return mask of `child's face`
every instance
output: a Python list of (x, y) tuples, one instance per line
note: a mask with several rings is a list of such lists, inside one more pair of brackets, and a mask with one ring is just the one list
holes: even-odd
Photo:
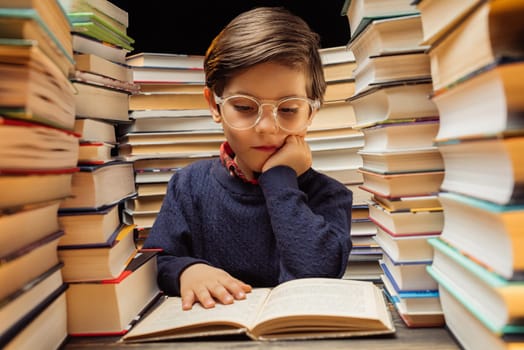
[[(223, 120), (212, 100), (212, 94), (205, 93), (212, 109), (215, 121), (222, 123), (225, 136), (236, 155), (235, 160), (245, 175), (252, 179), (254, 172), (260, 172), (266, 160), (282, 146), (287, 136), (291, 134), (305, 136), (306, 129), (294, 133), (280, 129), (276, 125), (272, 112), (272, 108), (268, 106), (263, 106), (262, 118), (256, 126), (246, 130), (239, 130), (231, 128)], [(273, 63), (264, 63), (253, 67), (236, 76), (227, 84), (221, 97), (225, 98), (232, 95), (240, 94), (252, 96), (261, 101), (270, 101), (269, 103), (289, 97), (307, 97), (306, 88), (306, 76), (302, 71), (294, 70), (284, 66)]]

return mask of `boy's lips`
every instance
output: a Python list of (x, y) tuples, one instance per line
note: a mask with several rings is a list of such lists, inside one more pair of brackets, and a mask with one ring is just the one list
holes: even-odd
[(253, 148), (256, 150), (266, 152), (273, 152), (277, 150), (278, 150), (279, 147), (271, 145), (264, 145), (260, 146), (254, 146)]

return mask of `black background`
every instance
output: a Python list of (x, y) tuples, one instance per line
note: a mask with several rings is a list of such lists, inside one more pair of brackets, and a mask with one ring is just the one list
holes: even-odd
[(344, 0), (250, 0), (156, 0), (110, 0), (117, 6), (128, 12), (129, 16), (129, 25), (127, 34), (135, 40), (133, 53), (142, 52), (152, 52), (203, 55), (211, 41), (228, 22), (240, 13), (255, 7), (264, 6), (282, 6), (304, 19), (314, 31), (320, 35), (322, 47), (329, 47), (346, 45), (349, 40), (349, 25), (346, 17), (341, 15)]

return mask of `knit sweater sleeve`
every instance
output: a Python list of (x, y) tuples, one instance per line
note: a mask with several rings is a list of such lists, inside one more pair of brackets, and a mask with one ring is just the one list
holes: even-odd
[(342, 277), (346, 268), (351, 247), (350, 230), (352, 198), (352, 193), (343, 185), (326, 177), (321, 177), (324, 181), (316, 184), (312, 181), (304, 186), (304, 190), (299, 188), (296, 174), (290, 167), (280, 166), (268, 170), (259, 177), (259, 182), (265, 196), (272, 227), (276, 238), (280, 259), (280, 270), (279, 283), (292, 279), (307, 277)]
[(180, 287), (179, 278), (181, 273), (189, 266), (196, 263), (207, 263), (206, 261), (192, 257), (191, 237), (189, 228), (184, 213), (189, 210), (191, 201), (187, 189), (179, 190), (178, 177), (176, 173), (171, 179), (168, 185), (167, 191), (161, 209), (149, 234), (144, 244), (144, 248), (161, 248), (162, 250), (158, 257), (158, 274), (157, 279), (159, 287), (163, 292), (169, 295), (180, 295)]

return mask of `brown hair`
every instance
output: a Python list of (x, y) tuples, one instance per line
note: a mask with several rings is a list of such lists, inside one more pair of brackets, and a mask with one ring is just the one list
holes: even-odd
[(229, 79), (244, 70), (264, 62), (274, 62), (295, 69), (302, 70), (306, 75), (308, 83), (307, 90), (308, 97), (322, 101), (326, 86), (320, 55), (318, 51), (320, 47), (318, 34), (312, 31), (304, 20), (281, 7), (259, 7), (243, 13), (234, 18), (214, 39), (207, 51), (204, 62), (206, 85), (218, 95), (221, 95)]

